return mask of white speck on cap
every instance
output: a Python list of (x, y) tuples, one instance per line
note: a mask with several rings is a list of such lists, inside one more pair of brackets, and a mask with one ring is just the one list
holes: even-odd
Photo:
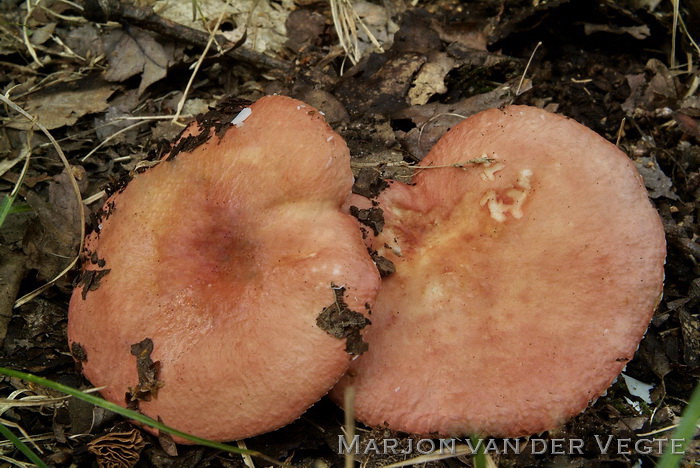
[(242, 126), (244, 121), (252, 114), (252, 112), (251, 108), (245, 107), (247, 108), (242, 109), (238, 115), (237, 114), (231, 122), (232, 124), (237, 127), (241, 127)]
[(328, 142), (332, 141), (334, 137), (333, 136), (329, 136), (326, 141)]

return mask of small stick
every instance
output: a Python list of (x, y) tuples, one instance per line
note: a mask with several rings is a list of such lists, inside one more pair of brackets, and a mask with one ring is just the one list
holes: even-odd
[(623, 135), (625, 123), (626, 123), (626, 117), (623, 117), (621, 121), (620, 126), (618, 130), (616, 142), (616, 146), (619, 147), (622, 135)]
[[(353, 386), (349, 386), (345, 388), (344, 395), (344, 404), (343, 406), (345, 411), (344, 418), (344, 424), (346, 444), (349, 448), (350, 447), (355, 436), (355, 419), (354, 412), (355, 390)], [(354, 453), (352, 450), (348, 450), (345, 454), (344, 463), (344, 468), (354, 468)]]
[(482, 156), (482, 157), (472, 159), (462, 162), (443, 165), (425, 166), (419, 166), (410, 164), (404, 161), (394, 162), (383, 162), (363, 163), (351, 162), (351, 167), (355, 168), (374, 167), (378, 167), (382, 166), (389, 167), (402, 167), (417, 171), (429, 169), (452, 168), (466, 169), (468, 165), (477, 164), (486, 164), (494, 161), (494, 159)]
[(542, 45), (542, 41), (539, 41), (533, 51), (527, 63), (515, 93), (516, 97), (520, 95), (520, 91), (526, 76), (527, 72), (536, 52), (538, 48)]

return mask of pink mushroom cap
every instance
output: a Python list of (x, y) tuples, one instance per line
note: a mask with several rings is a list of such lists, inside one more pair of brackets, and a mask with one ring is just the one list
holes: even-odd
[[(353, 180), (347, 146), (315, 109), (291, 98), (273, 96), (260, 99), (222, 132), (212, 130), (208, 140), (195, 148), (168, 158), (143, 174), (137, 174), (126, 187), (107, 201), (99, 230), (89, 235), (82, 283), (76, 288), (70, 301), (68, 335), (74, 351), (78, 349), (84, 374), (108, 400), (124, 406), (137, 392), (140, 411), (174, 428), (213, 440), (234, 440), (269, 431), (293, 421), (326, 393), (346, 370), (351, 359), (344, 336), (335, 337), (316, 323), (325, 310), (345, 304), (358, 323), (355, 339), (379, 288), (379, 276), (365, 248), (356, 220), (340, 208), (350, 193)], [(184, 134), (191, 135), (203, 131), (199, 127)], [(151, 379), (139, 376), (138, 368)]]
[(370, 350), (353, 362), (350, 370), (331, 394), (339, 402), (346, 386), (354, 385), (356, 417), (367, 424), (411, 433), (462, 436), (473, 434), (513, 437), (554, 429), (581, 411), (607, 389), (636, 351), (662, 293), (665, 244), (663, 227), (632, 162), (618, 148), (576, 121), (532, 107), (513, 106), (482, 112), (458, 124), (439, 141), (419, 167), (458, 165), (473, 158), (488, 157), (491, 163), (419, 170), (411, 185), (395, 183), (377, 198), (385, 219), (384, 230), (370, 242), (379, 254), (393, 261), (397, 272), (384, 279), (372, 316), (372, 327), (365, 336)]

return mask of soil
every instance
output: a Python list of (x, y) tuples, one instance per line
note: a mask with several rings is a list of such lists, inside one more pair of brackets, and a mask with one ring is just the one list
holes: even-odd
[[(596, 434), (633, 441), (669, 436), (665, 429), (676, 424), (700, 375), (700, 225), (700, 101), (698, 97), (700, 48), (689, 38), (700, 38), (700, 8), (697, 0), (680, 1), (681, 23), (673, 40), (673, 4), (648, 0), (605, 1), (561, 0), (479, 0), (463, 4), (457, 0), (360, 2), (367, 21), (385, 18), (376, 35), (387, 39), (384, 52), (367, 51), (353, 67), (338, 44), (328, 2), (319, 0), (269, 1), (279, 10), (292, 6), (295, 11), (286, 18), (287, 43), (265, 54), (219, 37), (223, 50), (214, 46), (200, 66), (178, 126), (165, 119), (128, 120), (136, 116), (173, 116), (204, 45), (201, 34), (192, 39), (156, 16), (143, 15), (147, 2), (99, 13), (95, 2), (85, 1), (83, 10), (68, 2), (47, 0), (27, 13), (27, 2), (9, 0), (1, 3), (0, 82), (3, 93), (49, 128), (71, 165), (69, 175), (50, 141), (14, 110), (4, 106), (0, 143), (0, 195), (7, 195), (21, 179), (18, 195), (0, 231), (0, 366), (31, 372), (77, 388), (89, 388), (69, 350), (65, 334), (68, 302), (74, 281), (99, 286), (100, 274), (85, 278), (74, 267), (35, 298), (13, 309), (15, 301), (56, 277), (75, 258), (80, 234), (80, 214), (69, 178), (74, 176), (86, 204), (90, 228), (99, 228), (99, 218), (109, 214), (100, 191), (114, 192), (134, 173), (156, 162), (190, 119), (221, 102), (225, 104), (197, 121), (225, 132), (225, 124), (245, 103), (274, 92), (300, 98), (324, 111), (327, 121), (349, 142), (356, 176), (355, 192), (369, 196), (387, 186), (383, 179), (409, 180), (414, 165), (452, 124), (480, 110), (512, 103), (534, 105), (574, 118), (617, 144), (635, 160), (664, 223), (668, 244), (664, 297), (626, 374), (653, 386), (648, 403), (630, 393), (622, 378), (584, 412), (557, 432), (537, 436), (543, 439), (584, 440), (584, 454), (490, 454), (498, 466), (648, 466), (656, 462), (659, 449), (605, 454), (596, 449)], [(157, 438), (110, 413), (73, 399), (60, 404), (12, 407), (3, 411), (2, 420), (16, 424), (34, 438), (47, 463), (57, 466), (244, 467), (243, 457), (197, 446), (177, 446), (166, 437)], [(245, 441), (247, 446), (276, 459), (300, 466), (343, 466), (343, 456), (338, 454), (338, 437), (342, 435), (343, 412), (325, 398), (289, 427)], [(403, 448), (420, 438), (357, 425), (362, 441), (398, 438)], [(355, 458), (365, 466), (380, 466), (408, 459), (420, 454), (379, 454), (371, 450)], [(52, 391), (6, 377), (0, 384), (4, 397), (19, 389), (26, 395), (55, 395)], [(372, 230), (381, 229), (380, 209), (357, 210), (357, 217)], [(427, 462), (431, 466), (471, 466), (470, 457), (458, 456)], [(7, 443), (2, 445), (3, 465), (24, 456)], [(700, 461), (698, 444), (693, 444), (684, 460), (688, 467)], [(223, 18), (221, 32), (236, 31), (241, 20)], [(144, 377), (139, 393), (157, 391), (157, 382)], [(203, 137), (182, 138), (175, 152), (187, 149)], [(30, 147), (32, 160), (23, 175), (21, 157)], [(353, 322), (343, 337), (359, 335), (361, 324)], [(342, 313), (342, 300), (328, 311)], [(247, 41), (253, 42), (254, 28), (247, 29)], [(383, 265), (383, 274), (391, 274), (392, 265)], [(146, 351), (144, 369), (152, 367)], [(25, 42), (22, 25), (29, 31)]]

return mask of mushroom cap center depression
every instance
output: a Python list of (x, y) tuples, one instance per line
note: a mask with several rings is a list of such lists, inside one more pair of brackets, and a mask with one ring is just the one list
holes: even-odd
[[(337, 300), (332, 285), (344, 286), (344, 300), (353, 311), (365, 312), (365, 306), (373, 303), (380, 279), (363, 243), (356, 220), (341, 209), (353, 183), (347, 147), (313, 109), (296, 100), (277, 96), (262, 99), (251, 106), (249, 117), (239, 126), (231, 127), (188, 152), (182, 152), (138, 176), (107, 202), (111, 213), (103, 219), (100, 232), (91, 234), (86, 241), (88, 258), (100, 258), (108, 272), (101, 277), (98, 287), (77, 287), (71, 300), (68, 331), (70, 342), (79, 344), (88, 356), (82, 370), (94, 385), (107, 387), (101, 392), (107, 399), (125, 405), (125, 392), (140, 382), (131, 346), (149, 337), (153, 342), (152, 360), (159, 363), (157, 378), (162, 384), (155, 399), (139, 402), (140, 411), (179, 429), (217, 440), (230, 440), (259, 434), (291, 422), (329, 390), (350, 363), (345, 342), (318, 327), (317, 316)], [(96, 267), (87, 261), (83, 267), (89, 271)]]

